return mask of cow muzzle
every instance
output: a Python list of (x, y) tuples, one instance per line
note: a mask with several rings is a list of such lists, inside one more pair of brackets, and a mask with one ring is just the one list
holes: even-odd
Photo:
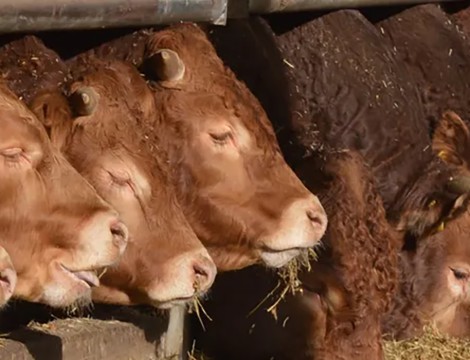
[(304, 250), (318, 245), (326, 230), (327, 224), (327, 217), (325, 212), (317, 197), (313, 195), (309, 197), (295, 201), (282, 213), (278, 228), (274, 232), (263, 238), (260, 248), (260, 257), (265, 264), (270, 267), (281, 267), (298, 255)]

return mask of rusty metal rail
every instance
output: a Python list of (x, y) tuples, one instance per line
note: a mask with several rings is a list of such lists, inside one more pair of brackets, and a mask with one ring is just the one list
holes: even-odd
[(134, 26), (145, 26), (174, 23), (180, 21), (187, 21), (206, 22), (218, 25), (224, 25), (227, 17), (227, 6), (228, 0), (85, 0), (0, 0), (0, 32), (22, 32), (48, 30), (66, 30)]
[(356, 8), (370, 6), (384, 6), (413, 4), (424, 3), (431, 3), (451, 1), (461, 1), (459, 0), (249, 0), (249, 11), (252, 13), (257, 13), (261, 14), (265, 13), (282, 12), (290, 12), (312, 10), (339, 9), (340, 8)]
[[(246, 17), (251, 13), (258, 14), (344, 8), (354, 8), (368, 6), (387, 6), (391, 5), (442, 2), (435, 0), (428, 1), (424, 0), (86, 0), (0, 0), (0, 33), (41, 31), (46, 30), (66, 30), (89, 29), (132, 26), (136, 27), (168, 24), (183, 21), (205, 22), (217, 25), (226, 25), (228, 10), (231, 17)], [(447, 1), (462, 1), (460, 0), (443, 0)]]

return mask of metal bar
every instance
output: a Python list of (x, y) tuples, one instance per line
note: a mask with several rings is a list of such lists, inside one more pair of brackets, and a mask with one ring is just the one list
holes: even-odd
[(227, 17), (227, 0), (12, 0), (0, 0), (0, 32), (19, 32), (49, 30), (67, 30), (135, 26), (148, 26), (160, 24), (167, 24), (182, 21), (206, 22), (218, 25), (225, 25)]
[(370, 6), (385, 6), (398, 5), (439, 2), (452, 1), (461, 1), (459, 0), (249, 0), (249, 8), (251, 13), (256, 13), (260, 14), (264, 13), (283, 12), (290, 12), (310, 10), (320, 10), (344, 8), (354, 8)]

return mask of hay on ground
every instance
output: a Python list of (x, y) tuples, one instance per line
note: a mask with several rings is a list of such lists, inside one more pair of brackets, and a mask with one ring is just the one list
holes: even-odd
[(423, 335), (414, 339), (399, 341), (384, 341), (385, 360), (470, 360), (470, 339), (460, 339), (440, 334), (433, 326), (426, 327)]

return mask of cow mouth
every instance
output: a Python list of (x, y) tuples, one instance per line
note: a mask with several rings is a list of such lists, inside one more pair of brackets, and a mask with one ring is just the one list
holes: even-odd
[(262, 260), (267, 266), (277, 268), (283, 267), (285, 265), (291, 260), (296, 257), (301, 253), (303, 249), (297, 248), (290, 248), (282, 250), (276, 250), (266, 247), (261, 250), (260, 256)]
[(65, 273), (68, 277), (73, 279), (74, 281), (79, 282), (89, 288), (94, 287), (99, 287), (100, 283), (98, 276), (95, 270), (72, 271), (62, 264), (60, 264), (61, 271)]
[(158, 301), (156, 305), (159, 309), (164, 309), (162, 310), (170, 309), (176, 306), (185, 306), (189, 304), (193, 299), (194, 296), (189, 296), (187, 297), (183, 297), (175, 298), (164, 301)]

